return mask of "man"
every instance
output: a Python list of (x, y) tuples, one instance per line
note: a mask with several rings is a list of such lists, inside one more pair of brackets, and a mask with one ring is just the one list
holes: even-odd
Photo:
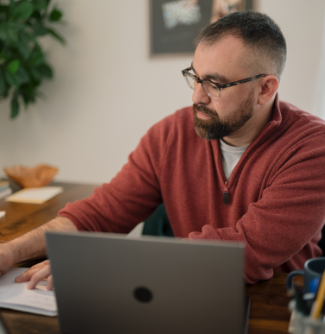
[[(286, 42), (278, 26), (265, 14), (250, 12), (235, 12), (208, 26), (201, 32), (196, 41), (196, 49), (192, 65), (182, 73), (193, 90), (193, 106), (180, 110), (153, 126), (142, 139), (127, 163), (111, 182), (100, 187), (87, 199), (67, 205), (56, 218), (43, 226), (0, 247), (0, 270), (3, 274), (14, 263), (46, 254), (44, 232), (48, 230), (76, 231), (82, 230), (127, 233), (139, 222), (147, 218), (160, 203), (164, 203), (175, 236), (183, 238), (240, 241), (245, 243), (245, 279), (248, 284), (271, 278), (275, 271), (288, 271), (301, 268), (307, 259), (322, 254), (317, 245), (325, 217), (325, 125), (324, 121), (278, 99), (277, 90), (286, 59)], [(17, 282), (28, 281), (32, 289), (41, 278), (48, 277), (48, 288), (52, 288), (49, 263), (43, 262), (27, 271)]]

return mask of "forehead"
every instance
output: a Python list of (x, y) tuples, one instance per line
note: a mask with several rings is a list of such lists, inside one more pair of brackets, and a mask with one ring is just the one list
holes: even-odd
[(230, 35), (229, 35), (222, 38), (222, 39), (211, 45), (206, 44), (203, 42), (198, 45), (193, 58), (193, 67), (198, 75), (201, 77), (211, 77), (215, 74), (225, 77), (227, 81), (238, 80), (238, 76), (245, 76), (246, 71), (243, 65), (244, 61), (243, 60), (247, 58), (247, 51), (241, 39)]

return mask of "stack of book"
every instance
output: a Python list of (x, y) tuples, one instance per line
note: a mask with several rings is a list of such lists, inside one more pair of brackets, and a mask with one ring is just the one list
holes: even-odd
[(8, 196), (12, 193), (12, 189), (10, 188), (9, 183), (8, 181), (1, 181), (0, 179), (0, 199), (4, 198)]

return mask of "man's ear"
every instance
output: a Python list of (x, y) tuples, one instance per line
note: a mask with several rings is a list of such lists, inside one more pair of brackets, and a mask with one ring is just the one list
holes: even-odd
[(277, 77), (273, 75), (269, 75), (269, 76), (262, 78), (261, 81), (260, 90), (258, 98), (258, 104), (263, 105), (265, 104), (273, 97), (277, 90), (279, 85), (279, 81)]

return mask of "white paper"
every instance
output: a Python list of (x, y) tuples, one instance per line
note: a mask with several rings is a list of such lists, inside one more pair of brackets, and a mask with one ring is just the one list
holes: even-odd
[(53, 187), (49, 186), (51, 187), (28, 188), (19, 191), (10, 196), (5, 200), (9, 201), (19, 202), (38, 203), (43, 203), (63, 191), (63, 187)]
[(54, 291), (47, 291), (45, 287), (47, 281), (43, 281), (34, 289), (30, 291), (27, 287), (28, 282), (20, 283), (15, 283), (15, 278), (24, 272), (29, 268), (11, 268), (7, 273), (0, 277), (0, 307), (2, 307), (34, 313), (52, 316), (57, 315), (57, 306)]

